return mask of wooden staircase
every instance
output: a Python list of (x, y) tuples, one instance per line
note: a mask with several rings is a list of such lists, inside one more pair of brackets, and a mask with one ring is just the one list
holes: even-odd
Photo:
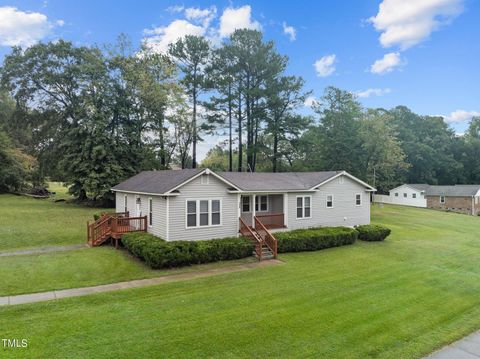
[(123, 233), (142, 231), (147, 232), (147, 216), (135, 217), (129, 217), (129, 212), (123, 212), (119, 213), (115, 213), (111, 214), (105, 213), (99, 219), (92, 223), (87, 222), (87, 244), (92, 247), (98, 246), (111, 239), (115, 241), (115, 247), (118, 248), (118, 243)]
[(240, 217), (239, 219), (240, 223), (240, 227), (239, 231), (242, 235), (252, 239), (255, 245), (253, 253), (253, 256), (259, 260), (276, 259), (277, 257), (277, 240), (257, 217), (255, 215), (254, 219), (255, 227), (248, 226)]

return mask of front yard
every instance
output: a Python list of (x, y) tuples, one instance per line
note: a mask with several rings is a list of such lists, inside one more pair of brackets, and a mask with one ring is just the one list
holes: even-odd
[[(1, 353), (8, 357), (94, 358), (143, 357), (243, 357), (418, 358), (480, 327), (480, 240), (479, 236), (480, 218), (421, 209), (387, 206), (373, 208), (373, 222), (389, 226), (394, 232), (384, 243), (358, 242), (354, 245), (315, 252), (280, 255), (283, 265), (146, 288), (128, 290), (57, 301), (11, 307), (0, 307), (1, 326), (0, 333), (1, 338), (28, 338), (29, 346), (25, 349), (9, 349)], [(63, 260), (56, 254), (56, 260), (70, 271), (65, 277), (74, 276), (75, 259)], [(28, 264), (16, 266), (18, 273), (28, 271)], [(81, 253), (96, 253), (97, 249), (75, 251)], [(110, 249), (98, 249), (101, 258)], [(100, 272), (92, 268), (88, 275), (95, 276)], [(111, 256), (124, 256), (121, 252), (111, 251)], [(88, 272), (88, 264), (80, 270)], [(103, 270), (116, 271), (108, 266)]]

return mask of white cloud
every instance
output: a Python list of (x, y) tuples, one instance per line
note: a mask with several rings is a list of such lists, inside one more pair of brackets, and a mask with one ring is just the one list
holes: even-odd
[(385, 47), (398, 46), (403, 50), (415, 45), (427, 39), (433, 31), (437, 30), (443, 25), (449, 23), (452, 19), (463, 11), (462, 0), (384, 0), (379, 6), (379, 12), (368, 20), (374, 25), (375, 29), (381, 32), (380, 39), (380, 43)]
[(304, 104), (304, 106), (307, 107), (312, 107), (317, 101), (318, 103), (318, 101), (315, 96), (309, 96), (305, 99)]
[(391, 92), (391, 89), (389, 88), (372, 88), (365, 90), (356, 92), (356, 96), (357, 96), (360, 98), (368, 98), (372, 96), (382, 96)]
[(167, 8), (166, 10), (171, 13), (178, 13), (183, 12), (184, 8), (184, 6), (182, 5), (175, 5)]
[(468, 111), (459, 109), (450, 113), (449, 115), (443, 116), (446, 123), (455, 123), (467, 121), (471, 120), (471, 118), (476, 116), (480, 116), (480, 112), (476, 111)]
[(14, 7), (6, 6), (4, 7), (0, 7), (0, 45), (7, 46), (30, 46), (34, 44), (49, 35), (56, 26), (63, 26), (63, 20), (59, 20), (54, 23), (48, 20), (46, 15), (36, 12), (23, 12)]
[[(144, 43), (151, 49), (158, 52), (166, 52), (168, 49), (168, 45), (187, 35), (205, 36), (212, 44), (216, 45), (220, 43), (221, 39), (231, 34), (237, 29), (247, 28), (248, 29), (261, 29), (260, 23), (252, 19), (251, 14), (251, 8), (248, 4), (239, 8), (227, 7), (218, 20), (217, 14), (217, 8), (213, 6), (204, 9), (191, 7), (175, 6), (167, 8), (167, 11), (174, 13), (182, 13), (185, 19), (176, 19), (167, 25), (144, 30)], [(218, 27), (211, 24), (215, 19)]]
[(203, 27), (208, 27), (213, 19), (215, 18), (217, 11), (216, 7), (214, 6), (210, 6), (212, 7), (206, 9), (194, 8), (186, 8), (185, 11), (185, 18), (194, 22), (199, 22), (201, 23)]
[(226, 37), (233, 33), (237, 29), (245, 29), (261, 30), (261, 26), (260, 23), (252, 19), (251, 14), (251, 7), (247, 5), (237, 8), (228, 7), (224, 11), (220, 18), (219, 36)]
[(370, 72), (377, 74), (382, 74), (387, 73), (393, 71), (397, 67), (403, 65), (402, 60), (399, 53), (398, 52), (394, 53), (389, 53), (385, 54), (383, 58), (379, 60), (377, 60), (371, 65)]
[(175, 20), (167, 26), (144, 30), (145, 37), (144, 41), (147, 47), (157, 52), (166, 52), (168, 49), (168, 45), (187, 35), (194, 35), (201, 36), (205, 34), (206, 30), (204, 27), (195, 25), (185, 20)]
[(336, 68), (335, 69), (336, 55), (334, 54), (330, 54), (332, 55), (327, 55), (317, 60), (314, 64), (315, 69), (318, 77), (326, 77), (334, 73)]
[(296, 29), (292, 26), (288, 26), (284, 21), (283, 24), (283, 31), (285, 35), (289, 36), (290, 41), (295, 41), (296, 39)]

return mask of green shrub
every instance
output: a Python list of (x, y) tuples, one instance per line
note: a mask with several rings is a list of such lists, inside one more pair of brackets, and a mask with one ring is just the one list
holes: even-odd
[(278, 241), (278, 253), (292, 252), (312, 251), (349, 244), (353, 244), (357, 238), (358, 233), (355, 229), (344, 227), (323, 227), (319, 228), (301, 229), (287, 232), (279, 232), (274, 234)]
[(131, 233), (127, 233), (123, 234), (122, 238), (122, 242), (125, 247), (135, 256), (143, 260), (145, 260), (143, 252), (145, 247), (148, 244), (159, 242), (166, 242), (160, 238), (144, 232), (133, 232)]
[(126, 234), (122, 237), (122, 241), (125, 247), (135, 256), (143, 260), (154, 269), (174, 267), (179, 267), (194, 264), (206, 263), (224, 260), (230, 260), (244, 258), (252, 255), (253, 249), (253, 245), (252, 241), (246, 238), (230, 238), (195, 241), (167, 241), (147, 233), (130, 233)]
[(371, 225), (362, 225), (355, 228), (359, 232), (358, 238), (365, 241), (382, 241), (391, 234), (391, 230), (388, 228), (383, 226), (370, 224)]

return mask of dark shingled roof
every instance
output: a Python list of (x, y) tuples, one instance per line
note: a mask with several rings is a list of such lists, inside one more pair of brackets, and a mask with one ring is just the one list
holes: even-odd
[(450, 196), (455, 197), (474, 196), (480, 189), (480, 185), (454, 185), (452, 186), (429, 186), (426, 192), (426, 196)]
[(256, 173), (238, 172), (220, 172), (219, 175), (239, 188), (244, 191), (272, 191), (295, 190), (307, 190), (340, 173), (342, 171), (326, 171), (324, 172), (302, 172), (268, 173), (254, 172)]
[(408, 184), (406, 185), (420, 191), (426, 191), (430, 186), (427, 184)]
[(148, 193), (163, 194), (174, 188), (180, 184), (200, 173), (204, 169), (185, 169), (181, 170), (171, 170), (145, 171), (140, 173), (113, 187), (112, 190), (123, 191), (127, 191)]

